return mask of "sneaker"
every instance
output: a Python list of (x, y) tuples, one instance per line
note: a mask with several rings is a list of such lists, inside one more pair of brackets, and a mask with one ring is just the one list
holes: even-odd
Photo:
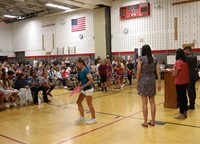
[(66, 89), (69, 87), (65, 86), (63, 87)]
[(12, 106), (16, 107), (17, 106), (16, 102), (12, 104), (14, 105)]
[(95, 118), (93, 118), (91, 119), (85, 123), (89, 124), (93, 124), (97, 123), (97, 122)]
[(80, 117), (76, 122), (76, 124), (81, 124), (86, 122), (86, 121), (85, 117)]
[(8, 108), (10, 108), (10, 103), (5, 103), (5, 107)]
[(122, 84), (121, 87), (124, 87), (124, 84)]

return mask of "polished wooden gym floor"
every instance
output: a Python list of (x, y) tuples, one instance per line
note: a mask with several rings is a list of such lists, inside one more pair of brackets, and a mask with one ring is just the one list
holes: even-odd
[[(177, 109), (169, 109), (163, 107), (164, 97), (164, 88), (162, 85), (162, 91), (158, 92), (156, 96), (157, 113), (156, 118), (156, 126), (145, 128), (141, 126), (143, 119), (141, 108), (141, 100), (134, 86), (126, 86), (119, 90), (112, 90), (106, 93), (97, 90), (94, 94), (93, 104), (94, 104), (96, 111), (96, 115), (98, 122), (97, 124), (88, 125), (86, 124), (76, 125), (75, 121), (79, 118), (79, 114), (76, 103), (77, 95), (70, 98), (68, 95), (69, 91), (67, 90), (57, 88), (52, 93), (54, 96), (54, 101), (50, 104), (45, 104), (20, 107), (10, 109), (0, 112), (0, 144), (200, 144), (200, 100), (199, 95), (200, 91), (198, 82), (196, 86), (197, 90), (196, 109), (188, 111), (188, 118), (184, 120), (179, 120), (172, 118), (180, 111)], [(87, 103), (84, 101), (85, 112), (88, 119), (90, 118), (90, 114), (88, 110)]]

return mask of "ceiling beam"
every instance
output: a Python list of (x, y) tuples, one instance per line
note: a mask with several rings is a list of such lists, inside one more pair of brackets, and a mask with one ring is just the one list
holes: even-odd
[(17, 16), (21, 16), (23, 12), (24, 11), (21, 11), (16, 8), (10, 9), (9, 9), (4, 8), (0, 9), (0, 16), (4, 17), (2, 16), (6, 14)]
[(69, 10), (56, 13), (50, 14), (45, 15), (44, 17), (46, 17), (58, 15), (65, 13), (74, 12), (72, 11), (76, 11), (85, 10), (83, 8), (79, 8), (77, 9), (71, 9)]
[(89, 0), (84, 0), (86, 1), (80, 0), (74, 0), (76, 1), (82, 3), (80, 2), (85, 2), (85, 3), (93, 5), (97, 5), (101, 4), (107, 6), (112, 6), (112, 0), (91, 0), (93, 1)]
[(75, 2), (76, 1), (62, 0), (56, 0), (56, 2), (58, 2), (70, 5), (82, 8), (89, 9), (94, 9), (96, 6), (83, 3)]
[(112, 0), (97, 0), (100, 1), (98, 2), (107, 6), (112, 6)]
[(0, 1), (0, 4), (6, 5), (11, 7), (15, 7), (25, 9), (32, 11), (39, 11), (39, 9), (31, 8), (24, 6), (14, 5), (6, 3)]
[(43, 8), (43, 9), (47, 8), (45, 7), (47, 6), (36, 3), (27, 1), (23, 1), (23, 3), (27, 4), (32, 5)]
[(172, 3), (173, 6), (176, 5), (184, 4), (189, 3), (196, 2), (200, 1), (200, 0), (188, 0), (184, 1), (176, 2)]

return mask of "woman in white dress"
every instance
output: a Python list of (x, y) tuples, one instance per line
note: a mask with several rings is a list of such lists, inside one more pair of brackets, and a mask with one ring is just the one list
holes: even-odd
[(32, 103), (33, 101), (32, 94), (30, 88), (26, 79), (25, 80), (26, 75), (23, 73), (19, 73), (17, 76), (17, 78), (14, 84), (14, 88), (18, 90), (19, 91), (18, 94), (20, 98), (20, 103), (21, 107), (23, 105), (27, 105), (28, 103)]
[[(3, 70), (2, 76), (2, 80), (0, 80), (0, 91), (3, 92), (6, 100), (7, 101), (6, 106), (8, 108), (11, 106), (17, 106), (16, 101), (18, 97), (18, 90), (13, 89), (11, 86), (11, 82), (10, 82), (8, 74)], [(13, 98), (12, 102), (11, 99), (11, 98)]]

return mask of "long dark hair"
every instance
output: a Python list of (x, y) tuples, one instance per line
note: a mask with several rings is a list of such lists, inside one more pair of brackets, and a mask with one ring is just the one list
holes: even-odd
[(149, 45), (144, 45), (142, 48), (142, 56), (147, 56), (148, 61), (148, 65), (149, 64), (153, 63), (153, 59), (151, 49)]
[(183, 49), (179, 48), (176, 52), (176, 60), (184, 60), (182, 61), (186, 62), (186, 57), (185, 53)]
[(34, 68), (31, 68), (30, 73), (31, 78), (32, 76), (32, 74), (36, 72)]
[[(7, 77), (6, 79), (6, 74), (7, 74), (5, 70), (6, 69), (2, 69), (2, 75), (3, 87), (5, 88), (6, 87), (10, 87), (11, 85), (10, 81)], [(8, 86), (7, 84), (8, 82)], [(6, 84), (6, 82), (7, 82), (7, 83)]]
[(77, 60), (78, 63), (82, 63), (87, 69), (87, 66), (83, 58), (79, 57)]
[(191, 46), (187, 46), (183, 48), (185, 49), (184, 50), (192, 51), (192, 50)]

